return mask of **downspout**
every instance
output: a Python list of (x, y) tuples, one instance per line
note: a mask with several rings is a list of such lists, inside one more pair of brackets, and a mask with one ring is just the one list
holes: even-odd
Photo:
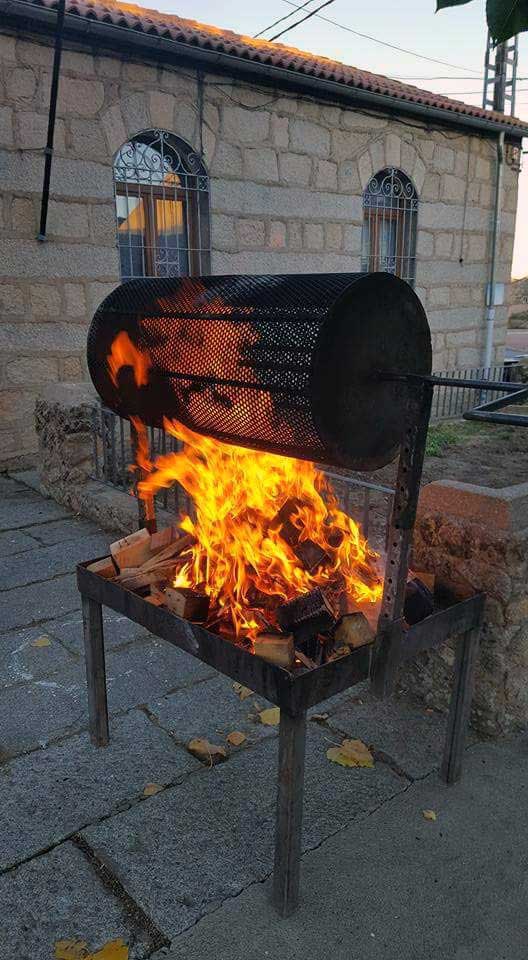
[(65, 9), (65, 0), (59, 0), (57, 11), (57, 18), (53, 66), (48, 123), (47, 142), (45, 149), (45, 160), (39, 233), (37, 239), (42, 242), (46, 240), (46, 233), (51, 173), (57, 102), (58, 95)]
[(493, 220), (491, 243), (491, 253), (489, 279), (486, 294), (486, 337), (484, 357), (484, 364), (485, 370), (489, 371), (492, 365), (493, 356), (496, 289), (496, 276), (497, 250), (501, 216), (505, 133), (501, 132), (498, 137)]

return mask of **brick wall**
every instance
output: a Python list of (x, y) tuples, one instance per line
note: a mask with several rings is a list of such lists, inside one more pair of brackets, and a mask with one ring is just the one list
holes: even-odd
[[(50, 381), (79, 381), (86, 376), (84, 356), (86, 329), (95, 307), (119, 280), (112, 181), (112, 158), (122, 143), (141, 130), (158, 127), (174, 132), (198, 149), (202, 140), (204, 157), (211, 176), (212, 272), (350, 271), (360, 268), (362, 192), (372, 174), (387, 165), (399, 166), (412, 178), (419, 195), (417, 286), (432, 325), (436, 368), (477, 365), (483, 359), (484, 301), (493, 195), (494, 149), (491, 140), (452, 132), (430, 132), (414, 121), (409, 125), (289, 95), (276, 95), (213, 76), (205, 76), (203, 118), (198, 117), (197, 80), (190, 68), (176, 70), (65, 49), (58, 108), (47, 242), (37, 241), (52, 61), (52, 47), (26, 38), (0, 35), (0, 179), (3, 191), (0, 227), (0, 465), (31, 463), (36, 449), (32, 412), (40, 387)], [(507, 165), (497, 280), (509, 282), (517, 195), (517, 174)], [(497, 309), (496, 331), (497, 359), (501, 357), (507, 322), (507, 307)]]

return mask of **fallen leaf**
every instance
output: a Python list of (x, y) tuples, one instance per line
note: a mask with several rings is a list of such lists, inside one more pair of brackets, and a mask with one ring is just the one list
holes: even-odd
[(359, 767), (374, 768), (374, 760), (370, 751), (362, 741), (345, 739), (340, 746), (332, 747), (327, 750), (326, 755), (329, 760), (345, 767)]
[(206, 762), (210, 765), (218, 763), (227, 758), (227, 750), (222, 746), (212, 744), (207, 740), (203, 738), (193, 738), (187, 745), (187, 749), (200, 760)]
[(122, 939), (116, 939), (107, 943), (99, 950), (93, 953), (89, 954), (86, 960), (128, 960), (129, 956), (129, 949)]
[(49, 637), (45, 635), (41, 635), (31, 642), (31, 646), (39, 648), (46, 647), (51, 645), (51, 641)]
[(328, 713), (317, 713), (319, 714), (314, 714), (310, 717), (311, 721), (318, 723), (320, 723), (325, 722), (328, 718), (329, 717)]
[(242, 701), (246, 699), (253, 694), (253, 691), (247, 687), (237, 682), (233, 683), (233, 689), (240, 699)]
[(66, 939), (57, 941), (54, 943), (54, 954), (55, 960), (86, 960), (88, 950), (87, 941)]
[(426, 809), (422, 811), (422, 812), (424, 819), (434, 822), (437, 820), (437, 815), (435, 811), (430, 809)]
[(238, 746), (242, 744), (246, 739), (246, 734), (236, 730), (229, 733), (226, 738), (229, 743), (234, 746)]
[(270, 725), (275, 726), (279, 724), (280, 720), (280, 707), (273, 707), (260, 711), (258, 715), (261, 723), (265, 725)]
[(143, 796), (147, 797), (152, 796), (158, 793), (163, 790), (163, 785), (158, 783), (147, 783), (143, 791)]

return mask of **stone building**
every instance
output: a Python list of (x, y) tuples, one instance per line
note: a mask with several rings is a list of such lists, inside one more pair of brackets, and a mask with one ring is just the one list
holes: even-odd
[[(95, 308), (121, 277), (191, 273), (270, 273), (371, 270), (391, 270), (413, 283), (428, 312), (433, 334), (436, 369), (472, 367), (482, 363), (499, 135), (505, 133), (500, 229), (496, 280), (509, 285), (521, 138), (528, 130), (519, 120), (492, 113), (309, 54), (109, 0), (67, 0), (46, 240), (38, 240), (55, 32), (57, 0), (0, 0), (0, 186), (0, 461), (3, 466), (31, 463), (35, 449), (33, 411), (40, 388), (51, 381), (78, 381), (87, 377), (84, 358), (87, 326)], [(507, 321), (507, 289), (504, 304), (495, 310), (494, 357), (501, 360)]]

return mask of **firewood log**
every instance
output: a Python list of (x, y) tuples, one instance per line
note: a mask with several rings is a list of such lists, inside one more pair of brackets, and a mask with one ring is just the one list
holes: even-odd
[(126, 569), (117, 578), (119, 583), (125, 588), (134, 591), (139, 590), (147, 586), (169, 580), (174, 577), (174, 560), (169, 560), (164, 564), (160, 564), (151, 570), (145, 571), (140, 568), (134, 570)]
[(124, 568), (139, 567), (151, 557), (150, 535), (147, 529), (143, 528), (115, 542), (110, 545), (110, 553), (119, 570)]
[(255, 654), (268, 661), (275, 664), (288, 669), (292, 667), (294, 662), (294, 643), (292, 635), (280, 634), (260, 634), (253, 642), (253, 649)]
[(105, 578), (106, 579), (113, 579), (117, 574), (117, 569), (113, 561), (112, 557), (107, 557), (90, 564), (87, 568), (87, 570)]
[(160, 564), (164, 564), (168, 561), (176, 558), (194, 543), (194, 538), (188, 534), (183, 534), (154, 556), (149, 557), (141, 566), (141, 572), (147, 572), (154, 569)]
[(166, 605), (170, 611), (185, 619), (197, 622), (204, 622), (207, 618), (209, 607), (209, 598), (206, 594), (201, 594), (189, 588), (181, 588), (167, 587), (164, 592)]
[(280, 524), (279, 534), (296, 555), (305, 570), (312, 572), (330, 559), (326, 551), (311, 539), (301, 539), (302, 532), (291, 519), (303, 504), (301, 500), (291, 498), (282, 505), (272, 525)]
[(314, 628), (315, 632), (323, 631), (332, 627), (336, 619), (333, 607), (327, 599), (320, 588), (316, 587), (311, 591), (278, 606), (276, 612), (277, 620), (281, 628), (286, 631), (294, 630), (304, 624), (310, 622)]
[(372, 642), (374, 639), (374, 633), (364, 614), (360, 611), (344, 615), (339, 621), (334, 631), (334, 641), (337, 648), (343, 647), (356, 648)]

